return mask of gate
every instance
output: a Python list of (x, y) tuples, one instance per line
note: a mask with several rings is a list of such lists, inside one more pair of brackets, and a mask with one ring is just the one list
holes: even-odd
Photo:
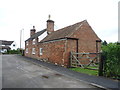
[(79, 53), (71, 52), (70, 55), (70, 66), (72, 67), (76, 67), (87, 68), (96, 67), (91, 69), (98, 69), (99, 68), (100, 54), (101, 53)]

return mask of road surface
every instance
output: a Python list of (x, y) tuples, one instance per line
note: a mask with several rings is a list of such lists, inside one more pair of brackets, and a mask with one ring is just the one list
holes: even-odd
[(28, 58), (21, 58), (17, 55), (3, 55), (2, 58), (2, 88), (97, 88), (87, 83), (77, 80), (76, 79), (69, 76), (66, 76), (59, 73), (44, 66), (32, 63), (32, 62), (25, 60), (26, 59), (30, 59)]

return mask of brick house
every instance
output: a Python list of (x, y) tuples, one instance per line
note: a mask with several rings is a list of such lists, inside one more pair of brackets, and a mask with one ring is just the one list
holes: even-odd
[[(70, 56), (70, 52), (78, 52), (95, 53), (100, 51), (101, 47), (101, 41), (100, 39), (95, 33), (92, 29), (91, 27), (86, 20), (77, 23), (63, 28), (58, 30), (54, 31), (54, 21), (50, 20), (47, 20), (47, 28), (42, 30), (38, 32), (37, 33), (35, 27), (32, 27), (34, 28), (30, 30), (30, 38), (25, 41), (25, 56), (38, 59), (48, 59), (49, 62), (63, 66), (68, 67), (70, 66), (69, 61)], [(39, 37), (45, 33), (47, 33), (47, 34), (41, 37)]]

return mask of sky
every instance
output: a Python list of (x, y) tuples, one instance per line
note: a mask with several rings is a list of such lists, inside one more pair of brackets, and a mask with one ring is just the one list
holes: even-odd
[(39, 31), (46, 28), (46, 21), (48, 20), (48, 16), (49, 14), (51, 15), (51, 19), (55, 21), (55, 30), (71, 25), (84, 20), (87, 20), (90, 25), (95, 32), (101, 40), (105, 40), (108, 42), (117, 42), (118, 40), (118, 4), (119, 0), (0, 0), (0, 40), (10, 40), (15, 41), (16, 47), (19, 48), (20, 46), (20, 31), (22, 31), (22, 46), (24, 49), (24, 41), (30, 37), (30, 30), (33, 26), (34, 25), (36, 29), (36, 31)]

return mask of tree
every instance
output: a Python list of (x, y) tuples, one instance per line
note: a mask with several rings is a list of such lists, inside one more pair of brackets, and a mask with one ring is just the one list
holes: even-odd
[(107, 42), (104, 40), (102, 43), (102, 45), (107, 45)]

